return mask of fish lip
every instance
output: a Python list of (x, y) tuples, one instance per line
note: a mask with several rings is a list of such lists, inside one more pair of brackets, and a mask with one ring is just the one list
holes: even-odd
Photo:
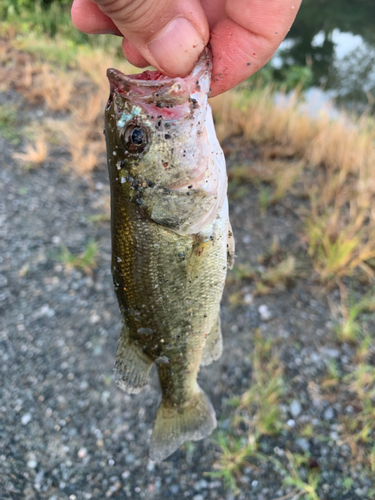
[(202, 91), (208, 93), (212, 67), (212, 57), (211, 50), (206, 47), (198, 60), (191, 73), (186, 78), (174, 77), (169, 77), (157, 71), (146, 71), (142, 73), (133, 75), (126, 75), (116, 69), (110, 67), (107, 71), (107, 77), (109, 81), (111, 96), (115, 93), (121, 94), (130, 99), (134, 99), (146, 102), (170, 102), (179, 103), (186, 102), (195, 91)]

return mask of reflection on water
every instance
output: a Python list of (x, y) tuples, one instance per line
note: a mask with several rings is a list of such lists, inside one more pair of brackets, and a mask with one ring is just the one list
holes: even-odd
[(296, 20), (289, 33), (272, 62), (276, 75), (283, 73), (294, 66), (303, 66), (307, 64), (311, 67), (313, 74), (311, 86), (323, 89), (340, 104), (344, 102), (346, 107), (359, 110), (370, 109), (375, 110), (375, 0), (304, 0)]

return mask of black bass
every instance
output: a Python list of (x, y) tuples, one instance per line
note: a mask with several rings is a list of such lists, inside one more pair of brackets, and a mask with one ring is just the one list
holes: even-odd
[(124, 325), (116, 354), (115, 371), (118, 385), (127, 392), (138, 393), (146, 383), (151, 367), (155, 362), (160, 381), (162, 398), (156, 417), (151, 442), (150, 458), (156, 461), (164, 460), (186, 440), (197, 440), (208, 436), (216, 426), (215, 412), (209, 400), (197, 383), (198, 368), (220, 357), (222, 349), (219, 309), (228, 265), (232, 265), (234, 254), (234, 241), (228, 215), (227, 182), (224, 156), (216, 136), (210, 107), (207, 102), (211, 75), (211, 57), (207, 48), (192, 72), (187, 78), (169, 78), (156, 71), (127, 76), (114, 69), (107, 70), (111, 91), (105, 114), (105, 129), (111, 190), (112, 270), (115, 289), (124, 320)]

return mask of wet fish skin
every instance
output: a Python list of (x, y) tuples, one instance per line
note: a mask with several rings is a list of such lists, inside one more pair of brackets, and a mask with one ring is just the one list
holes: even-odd
[(151, 366), (156, 363), (162, 394), (162, 400), (157, 413), (151, 441), (151, 459), (159, 461), (165, 459), (187, 439), (200, 439), (210, 434), (216, 425), (215, 413), (209, 400), (196, 382), (200, 364), (208, 364), (221, 355), (222, 346), (219, 315), (220, 304), (228, 263), (234, 256), (234, 242), (230, 227), (226, 194), (226, 175), (223, 154), (215, 136), (211, 113), (207, 103), (210, 75), (210, 57), (206, 52), (190, 77), (184, 80), (160, 77), (146, 72), (143, 80), (125, 76), (115, 70), (109, 70), (111, 93), (105, 114), (108, 163), (111, 191), (112, 257), (112, 271), (115, 289), (124, 320), (124, 324), (116, 355), (115, 369), (117, 382), (127, 392), (139, 392), (146, 383)]

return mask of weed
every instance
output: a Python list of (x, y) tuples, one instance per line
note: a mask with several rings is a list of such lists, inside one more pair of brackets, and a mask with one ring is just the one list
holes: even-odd
[(267, 207), (268, 207), (272, 200), (272, 191), (270, 187), (263, 184), (260, 184), (258, 188), (259, 190), (259, 204), (261, 212), (264, 215), (266, 211)]
[(336, 388), (339, 383), (341, 382), (341, 378), (339, 369), (337, 363), (336, 359), (332, 359), (327, 363), (328, 375), (322, 382), (322, 388)]
[(22, 135), (17, 127), (17, 107), (10, 105), (0, 105), (0, 132), (4, 139), (14, 145), (20, 144)]
[(272, 289), (283, 290), (289, 281), (296, 276), (296, 262), (295, 257), (290, 255), (275, 266), (265, 270), (261, 276), (261, 285), (267, 285), (267, 294)]
[(236, 494), (239, 492), (237, 484), (240, 480), (243, 467), (248, 466), (258, 469), (254, 464), (248, 462), (248, 459), (264, 459), (263, 455), (257, 451), (257, 443), (255, 438), (247, 442), (242, 439), (235, 437), (230, 437), (226, 434), (222, 433), (218, 433), (215, 440), (220, 448), (220, 457), (213, 466), (214, 472), (207, 473), (209, 476), (223, 479), (225, 486)]
[(272, 355), (272, 342), (262, 338), (261, 332), (257, 330), (254, 337), (254, 349), (251, 356), (252, 368), (252, 383), (250, 388), (242, 396), (239, 408), (246, 411), (245, 421), (254, 434), (256, 432), (262, 435), (272, 435), (276, 434), (283, 428), (283, 424), (281, 420), (280, 399), (284, 392), (283, 367), (278, 358)]
[(45, 139), (45, 138), (41, 137), (37, 139), (34, 145), (28, 143), (25, 148), (27, 152), (23, 153), (13, 153), (13, 158), (17, 159), (23, 163), (23, 167), (26, 171), (36, 167), (40, 165), (47, 160), (48, 156), (48, 144)]
[(295, 489), (292, 494), (294, 499), (303, 498), (306, 500), (320, 500), (317, 492), (317, 488), (320, 480), (320, 473), (318, 468), (313, 468), (309, 466), (310, 458), (309, 456), (294, 454), (287, 450), (285, 453), (288, 460), (288, 464), (286, 469), (277, 459), (273, 460), (278, 469), (282, 471), (284, 476), (283, 480), (284, 484), (294, 487)]
[[(341, 301), (343, 316), (343, 323), (336, 329), (339, 342), (349, 342), (353, 343), (359, 341), (361, 337), (364, 338), (363, 329), (360, 322), (358, 320), (359, 315), (364, 312), (371, 312), (375, 310), (375, 302), (374, 289), (369, 290), (357, 303), (354, 303), (353, 299), (349, 300), (347, 297), (347, 293), (344, 285), (340, 284)], [(369, 346), (370, 339), (361, 347), (364, 348)]]
[(240, 480), (242, 468), (246, 465), (256, 468), (254, 464), (247, 462), (250, 458), (263, 461), (267, 459), (265, 455), (259, 452), (259, 440), (262, 435), (275, 435), (283, 428), (279, 406), (280, 399), (284, 391), (284, 382), (282, 377), (283, 367), (273, 352), (274, 342), (269, 339), (263, 338), (261, 333), (258, 329), (254, 336), (254, 349), (251, 356), (252, 368), (251, 388), (238, 398), (234, 398), (228, 402), (232, 406), (236, 407), (236, 414), (233, 420), (234, 427), (241, 423), (247, 427), (247, 438), (232, 437), (227, 434), (219, 433), (217, 439), (221, 452), (220, 458), (216, 461), (213, 467), (217, 471), (209, 474), (223, 479), (226, 485), (233, 491), (238, 491), (237, 485)]
[(92, 270), (95, 268), (99, 250), (99, 246), (97, 242), (91, 239), (87, 244), (83, 252), (79, 255), (75, 255), (70, 252), (66, 247), (62, 247), (60, 254), (57, 257), (58, 260), (64, 263), (67, 268), (74, 268), (82, 270), (87, 274), (92, 276)]

